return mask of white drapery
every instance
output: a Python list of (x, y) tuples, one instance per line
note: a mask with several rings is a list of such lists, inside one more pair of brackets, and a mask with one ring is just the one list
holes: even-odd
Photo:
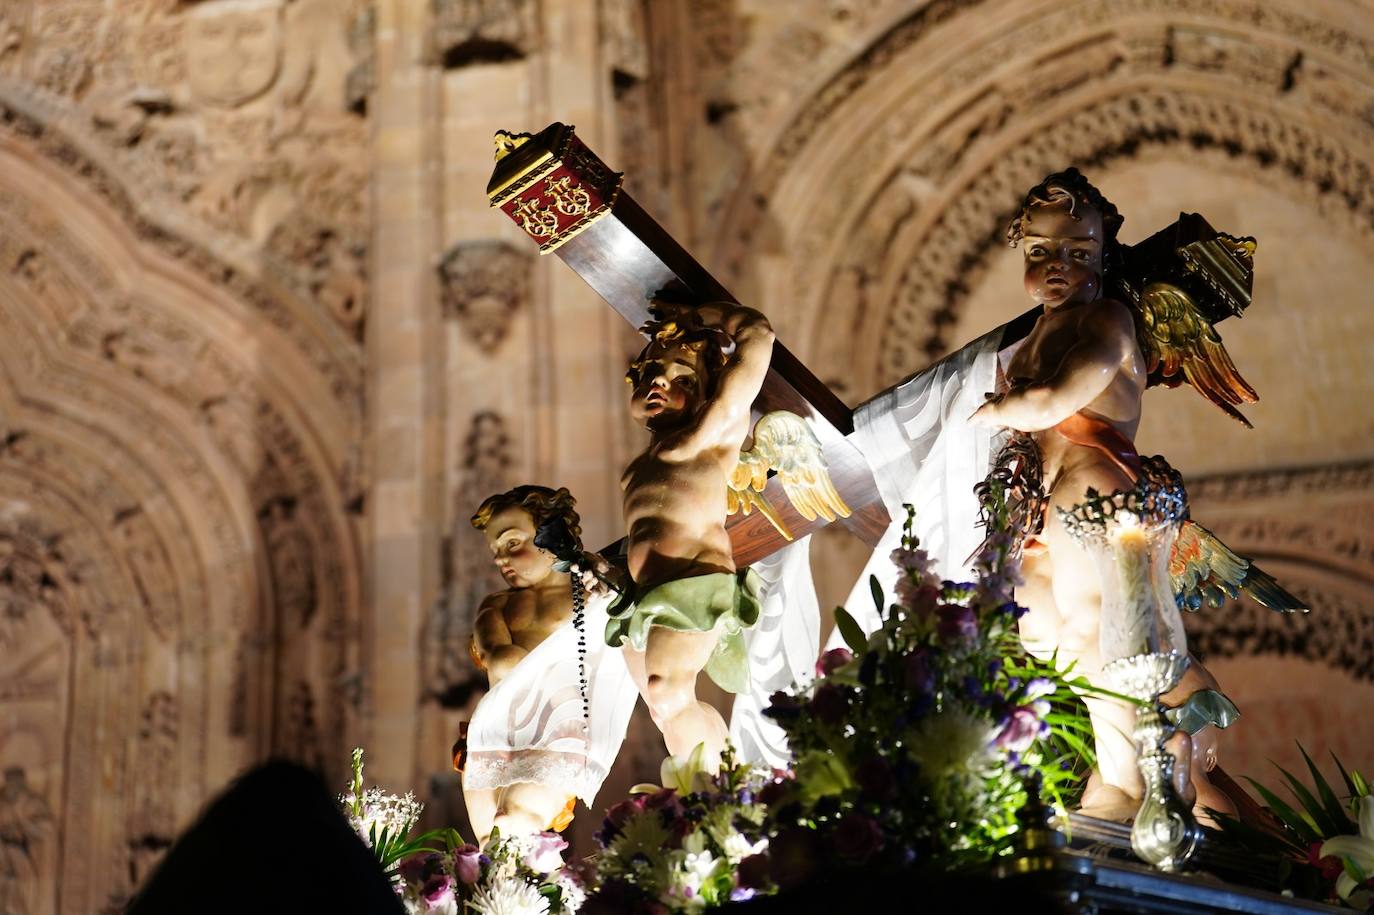
[(622, 745), (638, 694), (619, 649), (606, 646), (604, 636), (609, 596), (588, 595), (585, 613), (589, 713), (584, 719), (576, 629), (569, 620), (537, 646), (481, 699), (468, 728), (468, 756), (463, 778), (466, 789), (489, 789), (527, 782), (548, 785), (580, 798), (590, 807)]

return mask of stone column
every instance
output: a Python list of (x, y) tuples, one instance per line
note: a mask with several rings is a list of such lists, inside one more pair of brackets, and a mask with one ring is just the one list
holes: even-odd
[(431, 3), (426, 0), (379, 0), (377, 7), (376, 60), (377, 87), (371, 104), (373, 221), (370, 301), (366, 346), (368, 368), (367, 409), (371, 469), (367, 561), (370, 628), (368, 778), (395, 791), (409, 790), (414, 773), (420, 693), (419, 649), (424, 611), (435, 599), (439, 582), (443, 403), (440, 386), (443, 375), (434, 269), (438, 224), (436, 184), (438, 70), (426, 62), (426, 31)]

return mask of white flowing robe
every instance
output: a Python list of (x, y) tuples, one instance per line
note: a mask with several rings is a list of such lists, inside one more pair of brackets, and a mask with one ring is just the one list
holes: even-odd
[(468, 726), (468, 753), (463, 778), (464, 789), (495, 789), (519, 783), (539, 783), (579, 797), (590, 807), (622, 745), (638, 694), (619, 649), (604, 644), (609, 596), (588, 595), (585, 613), (586, 664), (589, 712), (585, 715), (579, 684), (578, 634), (571, 620), (559, 627), (525, 657), (481, 699)]
[[(888, 603), (893, 599), (897, 572), (889, 556), (900, 544), (908, 503), (916, 509), (913, 529), (943, 577), (958, 579), (966, 573), (971, 555), (983, 539), (973, 487), (985, 478), (1001, 433), (967, 421), (996, 387), (999, 350), (1005, 329), (1000, 327), (859, 407), (854, 414), (855, 430), (851, 438), (869, 464), (892, 522), (854, 585), (845, 606), (867, 634), (882, 624), (871, 595), (870, 576), (876, 576)], [(753, 685), (749, 693), (735, 697), (730, 724), (730, 739), (744, 761), (782, 768), (790, 762), (784, 732), (762, 713), (773, 692), (811, 681), (819, 650), (819, 609), (810, 567), (809, 538), (804, 538), (753, 564), (765, 583), (759, 624), (745, 632)], [(826, 647), (843, 644), (836, 630)]]

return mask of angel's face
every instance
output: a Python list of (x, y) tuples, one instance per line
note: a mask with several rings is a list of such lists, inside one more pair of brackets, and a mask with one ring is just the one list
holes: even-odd
[(519, 589), (534, 587), (546, 579), (552, 572), (554, 557), (534, 545), (535, 527), (533, 519), (524, 509), (512, 506), (493, 514), (483, 530), (498, 570), (509, 587)]
[(1103, 230), (1101, 214), (1096, 208), (1080, 201), (1071, 215), (1065, 205), (1044, 205), (1031, 207), (1023, 224), (1022, 244), (1025, 267), (1025, 289), (1033, 299), (1049, 308), (1095, 300), (1101, 294)]
[(700, 403), (701, 393), (700, 361), (698, 354), (688, 347), (653, 348), (644, 358), (631, 398), (630, 411), (636, 421), (653, 431), (673, 426), (693, 416)]

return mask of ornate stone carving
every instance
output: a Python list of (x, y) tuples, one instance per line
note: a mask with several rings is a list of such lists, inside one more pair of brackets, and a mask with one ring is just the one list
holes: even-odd
[(165, 642), (173, 642), (178, 635), (180, 619), (176, 580), (166, 548), (150, 520), (140, 506), (135, 506), (118, 512), (113, 519), (113, 531), (130, 570), (153, 632)]
[(45, 799), (28, 786), (25, 768), (10, 765), (4, 772), (4, 782), (0, 789), (0, 911), (22, 915), (41, 911), (45, 908), (40, 900), (45, 876), (42, 865), (44, 845), (50, 841), (55, 829), (52, 811)]
[(358, 113), (366, 113), (368, 99), (375, 87), (376, 80), (374, 43), (375, 39), (376, 17), (375, 7), (369, 3), (356, 13), (348, 27), (348, 45), (355, 62), (346, 76), (344, 94), (348, 109)]
[(82, 606), (84, 594), (63, 553), (60, 536), (44, 532), (37, 522), (30, 519), (7, 515), (0, 518), (0, 647), (11, 647), (23, 637), (25, 626), (33, 613), (46, 609), (64, 632), (73, 633), (77, 624), (83, 624), (87, 634), (95, 634), (99, 625), (99, 610), (90, 606)]
[(278, 77), (282, 61), (282, 12), (279, 0), (259, 0), (249, 4), (207, 4), (194, 8), (187, 16), (183, 41), (189, 87), (197, 100), (209, 105), (228, 108), (236, 107), (264, 93)]
[(446, 253), (439, 266), (440, 287), (444, 313), (458, 319), (469, 337), (488, 353), (494, 352), (506, 336), (512, 316), (529, 302), (531, 274), (534, 268), (534, 256), (525, 248), (518, 248), (504, 241), (485, 240), (458, 243)]
[(536, 4), (530, 0), (433, 0), (434, 19), (432, 41), (437, 55), (447, 67), (458, 67), (471, 63), (524, 57), (533, 51), (537, 27), (535, 20)]
[(284, 686), (281, 716), (273, 744), (275, 753), (298, 762), (307, 767), (321, 771), (324, 767), (320, 725), (317, 717), (316, 704), (312, 687), (307, 680), (297, 679)]
[(128, 840), (131, 883), (137, 887), (153, 869), (176, 837), (178, 826), (173, 794), (167, 788), (178, 783), (176, 755), (178, 731), (178, 706), (174, 697), (165, 690), (150, 694), (144, 705), (137, 737), (136, 761), (128, 830)]
[(265, 544), (271, 568), (275, 609), (280, 617), (291, 627), (306, 628), (315, 614), (318, 599), (313, 547), (310, 537), (297, 514), (294, 499), (276, 497), (263, 508), (261, 518)]
[(468, 641), (472, 633), (476, 611), (483, 597), (502, 587), (483, 536), (472, 528), (469, 519), (483, 498), (507, 488), (511, 464), (510, 441), (504, 419), (493, 411), (482, 411), (473, 416), (464, 445), (459, 483), (454, 497), (443, 592), (436, 606), (430, 611), (424, 657), (425, 686), (442, 706), (461, 707), (481, 678), (469, 660)]
[(366, 245), (362, 241), (345, 236), (338, 230), (314, 221), (303, 213), (298, 213), (277, 226), (268, 243), (269, 248), (303, 269), (309, 293), (324, 306), (330, 315), (357, 338), (361, 338), (366, 296)]

